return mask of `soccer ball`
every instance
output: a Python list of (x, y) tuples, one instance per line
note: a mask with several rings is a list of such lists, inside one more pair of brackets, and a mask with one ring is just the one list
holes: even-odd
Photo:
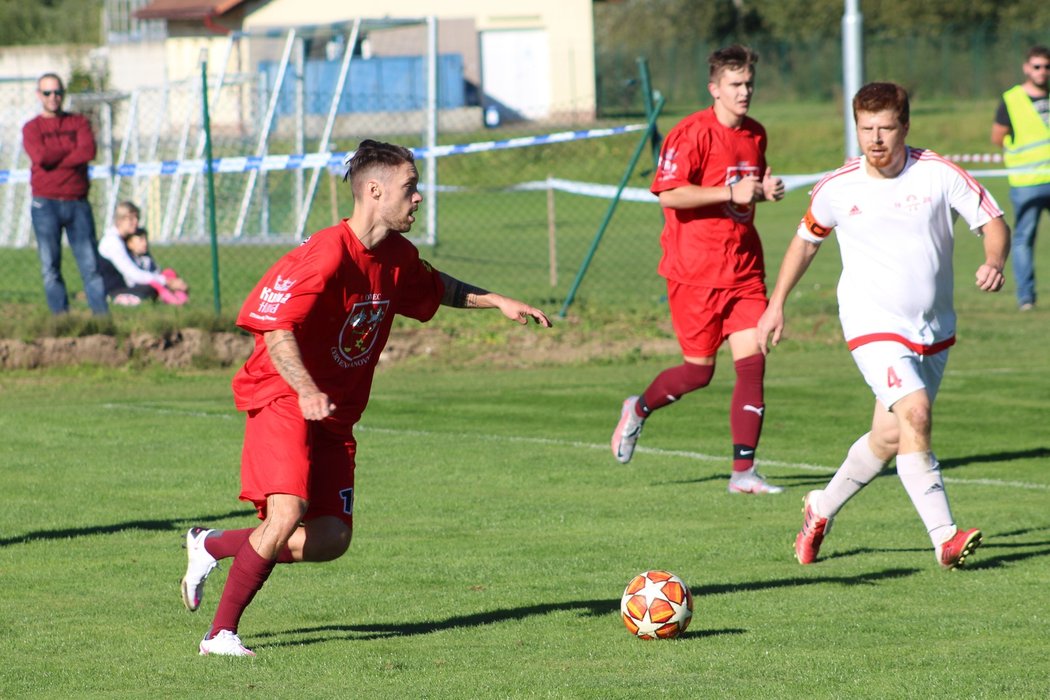
[(692, 594), (681, 578), (669, 572), (661, 570), (650, 570), (636, 576), (628, 583), (621, 600), (622, 620), (630, 633), (645, 640), (673, 638), (683, 633), (691, 621), (693, 606)]

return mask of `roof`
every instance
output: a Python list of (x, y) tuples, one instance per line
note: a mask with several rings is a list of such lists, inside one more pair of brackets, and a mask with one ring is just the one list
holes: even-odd
[(248, 0), (154, 0), (134, 13), (136, 18), (142, 20), (156, 19), (171, 20), (202, 20), (207, 17), (213, 17), (220, 16), (242, 4)]

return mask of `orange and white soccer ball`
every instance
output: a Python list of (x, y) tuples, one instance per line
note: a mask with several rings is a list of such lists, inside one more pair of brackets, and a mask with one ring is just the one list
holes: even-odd
[(623, 621), (629, 632), (641, 639), (663, 639), (676, 637), (684, 632), (691, 621), (693, 610), (693, 599), (690, 590), (681, 578), (665, 570), (650, 570), (637, 575), (628, 583), (621, 600), (621, 612)]

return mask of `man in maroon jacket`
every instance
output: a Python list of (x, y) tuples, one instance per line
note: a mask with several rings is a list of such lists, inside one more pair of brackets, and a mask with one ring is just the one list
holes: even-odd
[(32, 221), (36, 237), (47, 304), (53, 314), (67, 313), (69, 304), (66, 287), (61, 271), (61, 235), (64, 228), (82, 278), (89, 306), (94, 314), (108, 314), (103, 281), (99, 271), (94, 220), (92, 210), (87, 198), (89, 188), (88, 163), (96, 156), (96, 146), (89, 121), (82, 115), (64, 112), (62, 108), (65, 90), (61, 79), (52, 72), (39, 77), (37, 92), (44, 111), (23, 126), (23, 145), (31, 161)]

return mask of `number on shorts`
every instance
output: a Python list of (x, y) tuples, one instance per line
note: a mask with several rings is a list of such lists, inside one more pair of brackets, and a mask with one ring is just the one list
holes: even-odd
[(344, 502), (344, 512), (349, 515), (353, 515), (353, 495), (354, 489), (352, 487), (340, 491), (339, 494), (342, 498)]
[(903, 383), (892, 366), (887, 369), (887, 386), (890, 388), (898, 388), (902, 387)]

